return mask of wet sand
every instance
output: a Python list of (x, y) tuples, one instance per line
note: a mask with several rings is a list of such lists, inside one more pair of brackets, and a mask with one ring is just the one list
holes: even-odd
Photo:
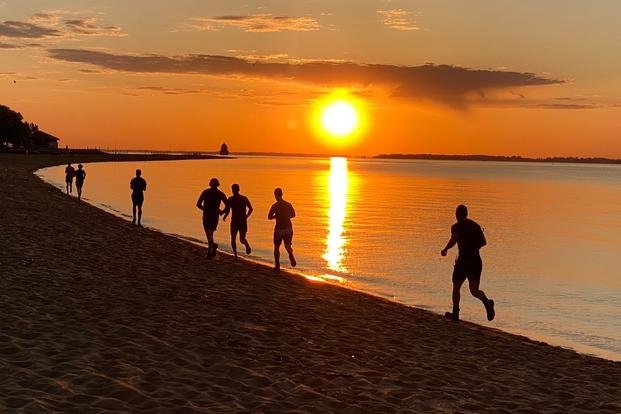
[[(452, 323), (435, 314), (359, 293), (285, 274), (274, 274), (270, 269), (222, 255), (209, 261), (204, 248), (136, 226), (63, 194), (31, 174), (35, 169), (66, 162), (65, 156), (0, 154), (0, 411), (45, 412), (330, 412), (349, 413), (370, 412), (617, 413), (621, 412), (621, 364), (468, 323)], [(88, 155), (71, 157), (73, 162), (112, 160), (112, 156)], [(497, 299), (498, 317), (502, 317), (502, 301)]]

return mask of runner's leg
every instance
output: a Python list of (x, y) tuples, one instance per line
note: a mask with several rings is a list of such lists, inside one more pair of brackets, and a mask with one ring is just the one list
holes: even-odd
[(297, 263), (293, 253), (292, 242), (293, 233), (289, 235), (285, 236), (284, 241), (285, 248), (288, 253), (290, 262), (292, 267), (296, 267)]
[(245, 245), (246, 250), (246, 254), (250, 254), (252, 250), (250, 245), (246, 238), (247, 230), (246, 228), (242, 228), (239, 232), (240, 236), (240, 242)]
[(238, 231), (237, 227), (232, 224), (231, 225), (230, 229), (231, 233), (231, 245), (235, 258), (237, 258), (237, 249), (236, 240)]
[(274, 235), (274, 260), (275, 264), (274, 269), (276, 271), (280, 270), (280, 253), (279, 249), (282, 242), (282, 236), (281, 238), (279, 234), (277, 234), (275, 230)]

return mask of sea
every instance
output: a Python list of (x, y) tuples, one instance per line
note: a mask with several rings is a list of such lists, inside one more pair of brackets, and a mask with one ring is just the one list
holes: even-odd
[[(283, 189), (284, 197), (295, 209), (293, 245), (298, 264), (295, 270), (317, 283), (328, 282), (442, 314), (451, 308), (451, 278), (457, 247), (441, 258), (440, 252), (449, 239), (456, 205), (467, 204), (470, 218), (482, 225), (488, 244), (481, 251), (484, 265), (480, 288), (496, 303), (496, 320), (487, 322), (483, 305), (469, 294), (467, 283), (462, 288), (461, 315), (462, 319), (609, 359), (621, 360), (621, 165), (470, 161), (394, 160), (377, 159), (244, 156), (233, 158), (201, 160), (91, 163), (83, 165), (87, 173), (83, 195), (84, 201), (131, 221), (130, 181), (138, 167), (149, 185), (145, 194), (143, 225), (198, 243), (206, 242), (196, 201), (212, 177), (220, 179), (220, 189), (230, 196), (232, 183), (237, 183), (255, 208), (249, 220), (248, 239), (254, 249), (249, 260), (271, 263), (273, 222), (266, 219), (276, 186)], [(37, 171), (42, 179), (64, 190), (64, 166), (56, 166)], [(229, 221), (220, 223), (215, 238), (222, 250), (230, 252)], [(283, 253), (283, 268), (289, 265)]]

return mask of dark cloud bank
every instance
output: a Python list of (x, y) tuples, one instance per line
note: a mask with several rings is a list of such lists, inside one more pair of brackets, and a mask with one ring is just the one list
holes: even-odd
[(466, 107), (469, 95), (475, 94), (483, 97), (486, 91), (533, 86), (560, 84), (564, 81), (542, 77), (531, 73), (472, 69), (454, 66), (425, 64), (420, 66), (406, 66), (317, 61), (313, 62), (292, 62), (280, 63), (248, 60), (234, 57), (211, 55), (166, 56), (158, 55), (128, 55), (80, 49), (50, 49), (49, 53), (52, 58), (63, 61), (90, 64), (111, 70), (140, 73), (167, 73), (221, 75), (235, 75), (292, 81), (323, 86), (383, 85), (393, 88), (394, 95), (409, 99), (425, 99), (458, 108)]

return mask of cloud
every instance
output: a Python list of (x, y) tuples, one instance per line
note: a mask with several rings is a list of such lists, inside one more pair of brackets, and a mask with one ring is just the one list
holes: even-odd
[(408, 31), (418, 30), (420, 28), (413, 22), (413, 13), (402, 9), (392, 9), (388, 10), (378, 10), (377, 13), (381, 16), (383, 24), (395, 30)]
[(0, 79), (9, 79), (14, 81), (17, 80), (29, 81), (32, 80), (40, 80), (41, 78), (29, 75), (21, 74), (13, 72), (0, 72)]
[(511, 99), (507, 94), (503, 95), (497, 95), (478, 103), (486, 107), (503, 108), (514, 108), (556, 110), (590, 110), (595, 109), (610, 108), (615, 106), (616, 102), (607, 101), (600, 99), (597, 95), (590, 98), (582, 97), (557, 97), (543, 98), (520, 96), (520, 99)]
[(235, 57), (247, 60), (256, 61), (290, 61), (291, 59), (289, 55), (285, 53), (264, 54), (258, 53), (254, 50), (229, 49), (225, 51)]
[(60, 19), (59, 14), (57, 13), (39, 12), (41, 13), (36, 13), (31, 16), (28, 20), (29, 22), (34, 24), (49, 25), (55, 25), (59, 23)]
[(8, 21), (0, 22), (0, 38), (31, 39), (58, 39), (82, 36), (123, 36), (125, 35), (120, 27), (100, 24), (97, 18), (91, 17), (77, 17), (68, 19), (63, 17), (63, 15), (72, 14), (68, 12), (43, 12), (34, 14), (26, 21)]
[(138, 91), (145, 91), (155, 93), (160, 93), (170, 95), (175, 95), (194, 94), (205, 92), (197, 89), (172, 88), (159, 86), (141, 86), (141, 87), (134, 88)]
[(556, 100), (561, 101), (578, 102), (582, 102), (588, 100), (584, 97), (557, 97)]
[(210, 31), (217, 31), (226, 26), (239, 28), (247, 32), (271, 32), (294, 31), (302, 32), (309, 31), (315, 31), (320, 29), (320, 25), (315, 18), (307, 16), (296, 17), (286, 16), (275, 16), (271, 14), (256, 14), (254, 15), (233, 15), (209, 17), (201, 17), (191, 19), (191, 26), (196, 29)]
[(114, 26), (106, 26), (98, 24), (97, 18), (80, 18), (78, 19), (68, 19), (63, 21), (62, 24), (67, 31), (78, 35), (93, 36), (123, 36), (125, 35), (120, 27)]
[(23, 47), (21, 45), (9, 44), (1, 42), (0, 43), (0, 49), (18, 49)]
[(5, 21), (0, 23), (0, 38), (40, 38), (59, 37), (63, 35), (61, 31), (55, 28), (39, 25), (34, 23), (15, 21)]
[(499, 71), (486, 69), (475, 69), (446, 65), (427, 64), (419, 66), (406, 66), (317, 61), (311, 62), (273, 62), (255, 61), (234, 57), (214, 55), (186, 55), (180, 56), (116, 54), (103, 51), (80, 49), (48, 49), (51, 58), (62, 61), (89, 64), (110, 70), (139, 73), (203, 74), (217, 76), (242, 76), (283, 81), (289, 81), (326, 87), (336, 87), (359, 86), (366, 87), (379, 86), (390, 89), (393, 95), (412, 100), (428, 100), (458, 108), (466, 108), (471, 101), (471, 95), (477, 95), (479, 100), (484, 100), (485, 91), (503, 90), (522, 87), (561, 84), (565, 81), (538, 76), (532, 73)]
[(603, 107), (597, 104), (589, 103), (582, 104), (560, 103), (551, 102), (549, 103), (540, 103), (533, 106), (534, 107), (544, 109), (563, 109), (567, 110), (586, 109), (595, 109)]
[(20, 49), (31, 48), (42, 47), (42, 44), (38, 43), (34, 43), (14, 44), (0, 42), (0, 49)]

